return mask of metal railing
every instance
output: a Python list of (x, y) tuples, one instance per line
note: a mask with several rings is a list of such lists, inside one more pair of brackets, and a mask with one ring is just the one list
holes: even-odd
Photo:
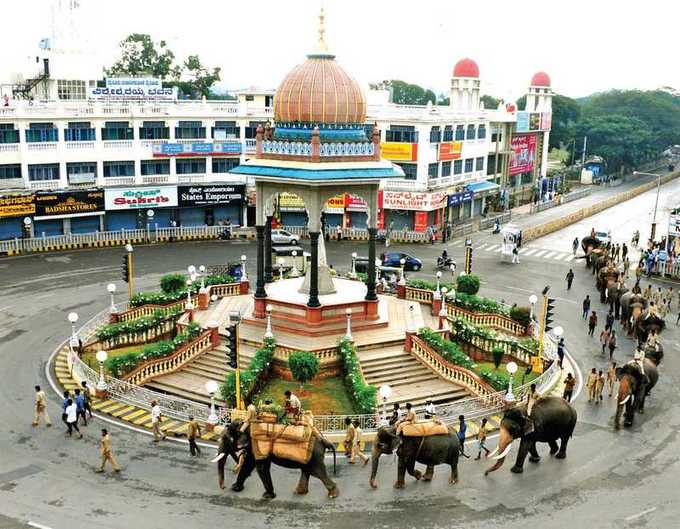
[(533, 214), (549, 209), (558, 205), (563, 204), (580, 199), (591, 194), (593, 188), (589, 187), (584, 187), (579, 189), (572, 191), (552, 200), (547, 201), (534, 204), (531, 205), (530, 213)]
[(503, 224), (511, 221), (512, 214), (510, 210), (498, 215), (489, 216), (480, 220), (480, 225), (479, 229), (482, 230), (490, 228), (494, 226), (496, 220), (498, 220)]

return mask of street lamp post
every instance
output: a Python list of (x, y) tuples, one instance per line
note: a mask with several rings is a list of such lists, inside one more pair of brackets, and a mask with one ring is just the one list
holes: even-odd
[(358, 255), (355, 251), (351, 254), (352, 260), (352, 264), (350, 276), (352, 279), (356, 279), (357, 276), (356, 271), (356, 260)]
[(530, 320), (533, 320), (535, 311), (535, 306), (538, 300), (537, 295), (533, 294), (529, 296), (530, 308)]
[(240, 256), (241, 264), (241, 282), (247, 282), (248, 280), (246, 269), (247, 256), (244, 254)]
[(206, 268), (204, 265), (200, 265), (198, 269), (198, 275), (201, 279), (201, 291), (205, 290), (205, 282)]
[(392, 394), (392, 388), (387, 384), (382, 384), (379, 389), (379, 393), (382, 399), (382, 421), (385, 426), (387, 423), (387, 419), (386, 414), (387, 416), (386, 405), (387, 401)]
[(657, 178), (657, 189), (654, 208), (653, 214), (653, 218), (651, 228), (650, 240), (654, 241), (656, 232), (656, 217), (657, 213), (660, 190), (661, 180), (661, 174), (650, 173), (634, 171), (633, 174), (636, 175), (641, 175), (652, 176)]
[(436, 274), (436, 281), (437, 279), (436, 286), (435, 295), (440, 296), (440, 281), (442, 276), (442, 272), (441, 271), (437, 271)]
[(115, 314), (117, 311), (115, 305), (115, 299), (116, 285), (113, 283), (109, 283), (107, 286), (107, 291), (109, 292), (110, 296), (110, 314)]
[(71, 324), (71, 333), (70, 344), (72, 348), (77, 348), (79, 344), (78, 336), (76, 330), (75, 325), (79, 318), (78, 314), (74, 312), (70, 312), (68, 315), (68, 320)]
[(344, 338), (349, 341), (352, 341), (353, 339), (351, 331), (351, 324), (352, 310), (351, 308), (347, 308), (345, 312), (346, 313), (347, 323), (346, 333)]
[(272, 327), (271, 319), (272, 311), (273, 310), (271, 305), (267, 305), (265, 310), (267, 319), (266, 330), (264, 336), (265, 339), (270, 339), (274, 338)]
[(99, 363), (99, 379), (96, 385), (96, 390), (102, 393), (107, 390), (107, 385), (105, 380), (104, 371), (104, 364), (107, 359), (108, 355), (105, 350), (101, 350), (96, 353), (96, 358)]
[(191, 296), (191, 289), (193, 282), (191, 279), (188, 279), (186, 283), (187, 287), (187, 298), (186, 309), (188, 310), (192, 310), (193, 306)]
[(290, 276), (295, 278), (300, 276), (300, 273), (298, 269), (296, 264), (298, 252), (294, 249), (291, 253), (292, 257), (293, 257), (292, 262), (292, 269), (290, 275)]
[(509, 384), (507, 393), (505, 399), (507, 402), (511, 403), (517, 401), (512, 391), (512, 383), (514, 375), (518, 368), (517, 364), (514, 362), (510, 362), (505, 366), (509, 374)]
[(406, 284), (405, 277), (405, 267), (406, 261), (403, 257), (400, 261), (401, 268), (400, 269), (400, 276), (399, 285), (404, 285)]
[(210, 412), (207, 421), (208, 425), (213, 429), (218, 422), (218, 418), (215, 407), (215, 394), (217, 391), (219, 386), (217, 382), (213, 380), (208, 380), (205, 384), (206, 391), (209, 393), (211, 402), (210, 407)]
[(285, 261), (283, 257), (279, 257), (277, 260), (277, 264), (279, 265), (280, 281), (284, 279), (284, 267)]
[(128, 243), (125, 247), (128, 255), (128, 262), (127, 260), (128, 268), (128, 291), (129, 297), (131, 300), (134, 294), (133, 279), (134, 275), (133, 258), (133, 250), (134, 250), (132, 245)]

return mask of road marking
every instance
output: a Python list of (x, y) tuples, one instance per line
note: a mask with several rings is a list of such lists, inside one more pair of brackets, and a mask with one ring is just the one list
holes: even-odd
[(656, 510), (657, 509), (656, 507), (652, 507), (652, 508), (647, 509), (640, 512), (636, 514), (629, 516), (624, 519), (626, 521), (631, 521), (637, 519), (646, 515)]
[[(535, 255), (535, 257), (540, 257), (544, 255), (547, 251), (548, 250), (539, 250)], [(526, 254), (529, 255), (531, 254)]]
[(494, 249), (498, 250), (497, 245), (493, 245), (485, 249), (487, 250), (485, 251), (489, 252), (494, 251)]
[(29, 520), (28, 525), (37, 529), (52, 529), (51, 527), (35, 522), (30, 521)]
[(7, 306), (0, 308), (0, 312), (6, 311), (12, 308), (13, 306), (12, 304), (11, 306)]
[(573, 260), (576, 257), (572, 254), (569, 254), (564, 260), (565, 262), (569, 262)]
[(544, 256), (544, 258), (549, 259), (553, 257), (559, 253), (557, 252), (550, 252)]
[(539, 250), (535, 249), (528, 249), (528, 251), (523, 255), (526, 256), (530, 256), (537, 252)]
[(484, 249), (487, 245), (485, 244), (483, 244), (479, 246), (474, 249), (480, 250)]
[(521, 248), (518, 253), (521, 255), (522, 255), (530, 249), (525, 247), (526, 248)]

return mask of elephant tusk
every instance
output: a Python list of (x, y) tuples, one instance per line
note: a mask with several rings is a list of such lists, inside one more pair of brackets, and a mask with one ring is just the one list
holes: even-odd
[(493, 459), (497, 459), (496, 460), (505, 458), (510, 451), (512, 447), (512, 444), (509, 444), (503, 451), (503, 452), (493, 457)]
[(628, 395), (624, 400), (619, 403), (619, 406), (622, 406), (626, 404), (629, 399), (630, 399), (631, 395)]
[(215, 463), (218, 462), (225, 457), (225, 453), (218, 453), (211, 461), (211, 463)]
[(495, 455), (498, 451), (498, 445), (492, 452), (487, 455), (487, 457), (491, 457)]

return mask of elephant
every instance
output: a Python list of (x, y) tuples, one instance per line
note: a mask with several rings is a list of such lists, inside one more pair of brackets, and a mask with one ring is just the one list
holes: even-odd
[(632, 322), (635, 322), (642, 312), (647, 306), (647, 301), (634, 287), (633, 291), (627, 292), (620, 297), (621, 317), (621, 322), (631, 335), (633, 326)]
[(644, 350), (645, 354), (645, 358), (649, 359), (652, 362), (658, 367), (663, 359), (664, 355), (664, 350), (663, 346), (660, 342), (655, 346), (648, 344), (646, 345)]
[(313, 476), (319, 479), (326, 486), (329, 498), (334, 498), (338, 496), (339, 492), (337, 485), (329, 478), (324, 459), (327, 448), (333, 451), (333, 457), (334, 475), (336, 464), (336, 454), (334, 445), (323, 438), (315, 437), (312, 455), (309, 461), (305, 464), (272, 456), (262, 460), (256, 460), (252, 448), (249, 427), (244, 432), (240, 431), (241, 425), (240, 421), (231, 422), (221, 435), (218, 450), (218, 454), (212, 461), (218, 463), (219, 486), (224, 489), (224, 468), (227, 456), (241, 450), (245, 451), (244, 461), (239, 471), (236, 481), (231, 487), (232, 491), (239, 492), (243, 490), (246, 479), (256, 470), (265, 488), (264, 499), (271, 499), (276, 498), (270, 472), (272, 463), (287, 468), (300, 469), (301, 477), (295, 490), (296, 494), (306, 494), (308, 490), (309, 477)]
[(586, 266), (591, 268), (592, 264), (590, 257), (593, 251), (599, 249), (601, 245), (601, 243), (596, 237), (592, 236), (586, 236), (581, 241), (581, 246), (585, 256), (586, 260)]
[(596, 277), (596, 283), (600, 275), (599, 274), (600, 270), (608, 265), (609, 259), (609, 255), (607, 251), (603, 249), (597, 249), (599, 250), (594, 250), (590, 257), (593, 268), (593, 273)]
[[(495, 452), (500, 452), (493, 458), (497, 459), (496, 463), (485, 471), (485, 476), (502, 466), (515, 438), (521, 439), (518, 453), (515, 465), (510, 469), (514, 473), (522, 473), (525, 457), (530, 453), (530, 461), (536, 463), (540, 461), (540, 457), (536, 449), (536, 442), (544, 442), (550, 445), (550, 454), (559, 459), (566, 458), (568, 442), (572, 435), (577, 421), (577, 412), (569, 403), (560, 397), (548, 396), (537, 401), (532, 408), (531, 419), (526, 418), (526, 404), (516, 406), (507, 410), (501, 420), (499, 444)], [(533, 431), (530, 427), (529, 420), (533, 420)], [(559, 447), (557, 442), (558, 438), (560, 442)]]
[(633, 328), (634, 335), (636, 336), (640, 343), (645, 343), (650, 333), (653, 329), (659, 334), (665, 327), (665, 320), (657, 314), (650, 314), (649, 308), (634, 320), (635, 322)]
[(599, 270), (597, 278), (597, 287), (600, 292), (600, 300), (603, 304), (608, 301), (607, 295), (608, 289), (615, 286), (619, 279), (619, 271), (609, 262), (607, 265)]
[[(406, 471), (417, 480), (431, 481), (433, 477), (435, 465), (448, 464), (451, 468), (449, 483), (453, 484), (458, 482), (458, 461), (460, 449), (460, 444), (456, 432), (450, 426), (447, 434), (435, 435), (423, 437), (403, 437), (397, 434), (394, 426), (383, 426), (377, 431), (372, 452), (372, 467), (369, 483), (372, 488), (377, 488), (376, 476), (381, 454), (391, 454), (396, 448), (398, 459), (397, 479), (393, 488), (404, 488), (405, 484), (404, 480)], [(416, 462), (426, 465), (427, 469), (424, 475), (414, 467)]]
[(612, 285), (607, 288), (606, 299), (614, 313), (614, 316), (617, 320), (620, 316), (621, 309), (620, 300), (622, 295), (628, 292), (628, 288), (620, 281)]
[(644, 376), (640, 371), (639, 367), (635, 365), (627, 364), (617, 370), (617, 377), (619, 380), (619, 385), (617, 397), (617, 407), (614, 420), (615, 428), (619, 429), (621, 414), (625, 406), (624, 426), (629, 427), (633, 425), (635, 412), (644, 413), (644, 407), (646, 398), (658, 381), (658, 374), (657, 363), (645, 357), (644, 364)]

